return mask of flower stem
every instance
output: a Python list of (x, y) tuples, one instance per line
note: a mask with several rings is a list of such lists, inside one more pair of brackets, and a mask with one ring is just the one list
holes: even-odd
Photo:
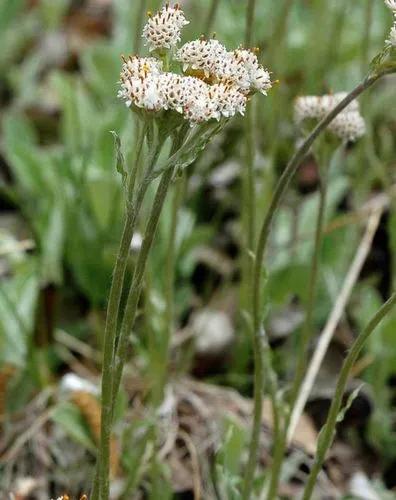
[[(242, 498), (246, 500), (250, 499), (259, 446), (264, 384), (264, 373), (272, 376), (272, 363), (268, 341), (263, 345), (261, 331), (261, 292), (262, 264), (273, 219), (291, 180), (314, 142), (332, 121), (346, 106), (377, 81), (383, 75), (375, 74), (368, 76), (359, 84), (326, 116), (318, 124), (289, 161), (278, 182), (260, 230), (255, 258), (254, 273), (251, 293), (253, 308), (253, 325), (255, 373), (254, 380), (254, 413), (252, 431), (249, 448), (249, 457), (244, 481)], [(279, 415), (276, 403), (276, 394), (272, 394), (276, 388), (270, 382), (270, 394), (273, 408), (274, 422), (274, 432), (276, 436), (275, 427), (279, 426)]]
[[(102, 390), (102, 428), (103, 432), (101, 440), (101, 457), (99, 471), (99, 488), (101, 500), (108, 500), (109, 496), (109, 444), (112, 422), (113, 410), (121, 379), (122, 371), (127, 349), (128, 335), (133, 325), (136, 313), (137, 305), (140, 294), (145, 266), (158, 220), (160, 209), (165, 198), (166, 191), (170, 181), (172, 174), (172, 168), (164, 173), (159, 185), (156, 197), (147, 227), (145, 237), (139, 255), (127, 301), (124, 317), (121, 328), (120, 335), (115, 355), (111, 361), (113, 365), (113, 376), (110, 380), (110, 389), (107, 385), (108, 381), (106, 379), (106, 388), (104, 392)], [(169, 182), (165, 187), (165, 180)]]
[(315, 238), (311, 269), (308, 288), (308, 296), (306, 308), (306, 315), (298, 350), (296, 371), (291, 391), (290, 402), (290, 407), (285, 420), (283, 432), (275, 437), (274, 454), (271, 469), (271, 478), (267, 498), (268, 500), (272, 500), (276, 499), (280, 475), (287, 442), (287, 431), (289, 424), (291, 413), (290, 409), (294, 406), (304, 374), (305, 367), (306, 367), (309, 344), (312, 336), (312, 330), (313, 314), (319, 267), (320, 253), (322, 246), (327, 187), (326, 176), (324, 172), (319, 181), (319, 209), (317, 215), (315, 234)]
[[(111, 388), (113, 383), (113, 371), (115, 348), (115, 342), (118, 320), (120, 301), (124, 283), (128, 255), (131, 241), (136, 225), (145, 194), (151, 181), (152, 171), (155, 165), (162, 147), (164, 141), (158, 140), (152, 144), (152, 151), (149, 159), (145, 176), (140, 185), (134, 200), (133, 193), (140, 162), (141, 155), (140, 138), (137, 139), (137, 153), (136, 160), (132, 168), (128, 185), (125, 220), (118, 254), (114, 270), (111, 288), (109, 298), (108, 310), (106, 320), (104, 350), (104, 358), (106, 358), (106, 367), (103, 361), (102, 372), (102, 381), (108, 378), (107, 370), (110, 365), (111, 373)], [(103, 434), (101, 429), (100, 452), (98, 458), (92, 494), (92, 500), (99, 498), (99, 469), (101, 460), (105, 450), (109, 450), (110, 442), (110, 433), (104, 432), (104, 429), (111, 428), (112, 415), (108, 415), (103, 409), (104, 404), (110, 396), (107, 392), (110, 388), (106, 387), (105, 395), (102, 383), (102, 413), (103, 417), (102, 422)], [(109, 356), (110, 342), (111, 340), (111, 362), (107, 364)], [(107, 445), (104, 445), (102, 450), (102, 441), (107, 439)], [(143, 135), (148, 130), (142, 128)]]
[(172, 203), (170, 228), (165, 269), (165, 286), (166, 314), (165, 326), (166, 332), (165, 352), (167, 357), (169, 342), (172, 334), (174, 317), (174, 291), (175, 269), (175, 262), (177, 247), (176, 243), (178, 216), (183, 197), (185, 185), (185, 173), (182, 173), (175, 183), (174, 192)]
[(160, 355), (159, 371), (156, 372), (156, 377), (154, 385), (153, 383), (152, 405), (155, 409), (159, 406), (163, 398), (164, 392), (167, 382), (167, 373), (170, 342), (173, 334), (174, 324), (174, 312), (175, 308), (174, 295), (175, 265), (177, 246), (176, 242), (179, 210), (181, 205), (184, 193), (186, 176), (182, 171), (181, 175), (175, 180), (171, 205), (170, 224), (164, 266), (164, 291), (165, 301), (164, 324), (164, 329), (160, 344), (158, 348)]
[[(256, 219), (255, 187), (254, 170), (254, 155), (255, 151), (254, 136), (254, 111), (252, 106), (247, 109), (246, 118), (245, 136), (246, 142), (245, 146), (246, 150), (246, 188), (245, 192), (246, 196), (245, 200), (246, 206), (247, 231), (246, 238), (247, 248), (248, 252), (254, 252)], [(248, 256), (249, 262), (251, 262), (251, 258)]]
[(325, 459), (326, 454), (334, 438), (337, 421), (342, 402), (345, 389), (352, 368), (365, 342), (383, 319), (391, 310), (396, 304), (396, 293), (393, 294), (386, 303), (378, 310), (362, 333), (358, 336), (344, 361), (337, 383), (335, 392), (326, 422), (320, 433), (318, 441), (318, 448), (314, 463), (308, 478), (303, 494), (302, 500), (309, 500), (312, 495), (318, 475)]
[(126, 360), (129, 335), (134, 325), (138, 303), (140, 297), (145, 269), (148, 257), (156, 231), (157, 226), (162, 209), (172, 179), (174, 168), (169, 168), (163, 174), (160, 180), (146, 228), (142, 246), (139, 254), (125, 308), (125, 312), (121, 327), (114, 363), (114, 375), (112, 392), (113, 396), (113, 403), (117, 395), (121, 380), (123, 368)]
[(97, 500), (99, 497), (99, 471), (102, 467), (109, 472), (110, 464), (110, 442), (111, 426), (107, 426), (105, 417), (107, 410), (102, 403), (111, 395), (112, 381), (112, 367), (113, 353), (117, 327), (119, 308), (123, 286), (126, 266), (131, 241), (134, 229), (136, 216), (135, 211), (131, 209), (137, 170), (137, 166), (140, 161), (145, 135), (145, 127), (140, 124), (136, 124), (138, 128), (137, 132), (135, 150), (135, 160), (129, 177), (126, 198), (126, 210), (123, 230), (115, 263), (109, 296), (106, 318), (103, 346), (102, 377), (102, 392), (101, 396), (102, 404), (101, 435), (99, 454), (97, 460), (97, 465), (92, 494), (91, 493), (92, 500)]

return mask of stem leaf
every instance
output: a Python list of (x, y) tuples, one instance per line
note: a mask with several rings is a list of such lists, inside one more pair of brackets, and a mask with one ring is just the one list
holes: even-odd
[(344, 406), (339, 412), (336, 419), (337, 423), (339, 423), (343, 421), (347, 412), (351, 407), (353, 403), (354, 400), (356, 399), (360, 392), (363, 386), (363, 384), (361, 384), (350, 394)]
[(116, 132), (114, 131), (110, 131), (114, 139), (115, 155), (115, 164), (117, 172), (121, 175), (123, 187), (125, 188), (126, 184), (127, 176), (127, 172), (125, 166), (125, 159), (122, 152), (121, 146), (121, 142), (120, 138)]

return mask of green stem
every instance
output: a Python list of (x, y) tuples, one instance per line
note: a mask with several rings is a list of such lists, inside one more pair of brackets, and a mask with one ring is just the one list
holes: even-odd
[(220, 2), (220, 0), (212, 0), (210, 8), (208, 12), (208, 15), (205, 22), (204, 27), (203, 33), (204, 33), (206, 37), (209, 37), (216, 17), (217, 12)]
[(156, 231), (157, 226), (162, 209), (172, 179), (174, 168), (169, 168), (163, 174), (159, 183), (156, 194), (146, 228), (143, 243), (139, 254), (126, 305), (124, 316), (121, 327), (116, 354), (114, 361), (114, 376), (112, 392), (113, 403), (118, 393), (121, 380), (123, 368), (126, 360), (127, 354), (128, 340), (134, 324), (138, 303), (140, 297), (143, 281), (144, 273), (148, 257)]
[[(113, 368), (112, 386), (110, 388), (106, 387), (105, 396), (102, 400), (102, 418), (103, 440), (101, 440), (101, 456), (103, 451), (108, 454), (101, 457), (100, 468), (99, 487), (101, 500), (108, 500), (109, 496), (109, 441), (111, 432), (113, 411), (115, 402), (117, 396), (127, 351), (128, 335), (133, 325), (136, 313), (137, 305), (140, 294), (145, 266), (158, 220), (159, 214), (156, 219), (158, 207), (162, 205), (164, 200), (163, 191), (165, 179), (170, 181), (172, 174), (172, 168), (168, 171), (164, 173), (159, 186), (154, 204), (152, 213), (150, 217), (142, 247), (140, 251), (127, 301), (124, 317), (121, 328), (115, 356), (112, 360)], [(157, 199), (163, 196), (162, 203)]]
[(174, 312), (174, 287), (175, 275), (176, 243), (178, 216), (183, 197), (186, 177), (184, 173), (182, 173), (180, 178), (176, 181), (172, 203), (171, 220), (165, 268), (165, 298), (166, 302), (165, 323), (165, 329), (164, 366), (168, 365), (167, 364), (168, 353), (170, 340), (173, 332)]
[[(153, 145), (145, 176), (133, 201), (133, 194), (142, 148), (140, 145), (140, 138), (137, 139), (137, 148), (136, 161), (132, 168), (128, 186), (125, 218), (123, 231), (112, 279), (112, 283), (109, 298), (108, 308), (106, 320), (105, 335), (102, 371), (102, 380), (109, 380), (108, 372), (110, 367), (111, 374), (110, 377), (111, 389), (113, 381), (112, 379), (113, 375), (112, 371), (115, 347), (115, 341), (119, 314), (119, 310), (131, 240), (136, 227), (137, 218), (140, 212), (144, 197), (149, 185), (153, 169), (156, 163), (163, 144), (163, 142), (159, 140)], [(104, 432), (104, 428), (109, 428), (108, 419), (111, 418), (102, 408), (103, 417), (102, 422), (100, 448), (91, 498), (94, 500), (99, 498), (99, 469), (102, 456), (109, 448), (110, 433)], [(104, 401), (107, 401), (110, 395), (108, 393), (109, 387), (107, 386), (103, 395), (103, 381), (102, 383), (102, 407)], [(102, 446), (102, 441), (107, 439), (107, 444)], [(109, 364), (110, 354), (110, 345), (111, 347), (111, 359)], [(143, 129), (143, 135), (147, 129)]]
[(134, 229), (134, 223), (136, 216), (135, 211), (131, 209), (137, 170), (137, 166), (140, 161), (144, 140), (146, 130), (144, 126), (137, 124), (138, 130), (135, 148), (135, 160), (129, 177), (126, 198), (126, 210), (123, 230), (114, 268), (107, 309), (103, 346), (102, 377), (102, 412), (100, 450), (98, 455), (96, 472), (91, 496), (92, 500), (97, 500), (99, 497), (99, 469), (109, 470), (110, 444), (110, 436), (111, 430), (106, 424), (106, 414), (109, 410), (103, 403), (111, 395), (112, 381), (112, 364), (120, 303), (123, 286), (125, 271), (132, 237)]
[[(247, 248), (248, 252), (253, 252), (254, 248), (255, 240), (256, 214), (255, 191), (254, 166), (254, 155), (255, 149), (254, 132), (255, 128), (254, 123), (254, 113), (253, 106), (250, 106), (247, 111), (246, 116), (246, 126), (245, 131), (246, 145), (245, 143), (246, 151), (246, 189), (245, 191), (246, 195), (245, 202), (246, 206), (247, 238)], [(251, 258), (249, 256), (249, 262), (251, 262)]]
[[(308, 288), (308, 296), (306, 308), (306, 316), (298, 348), (296, 371), (291, 391), (290, 402), (289, 410), (293, 407), (297, 398), (307, 363), (309, 344), (312, 337), (312, 331), (313, 315), (317, 284), (319, 267), (320, 255), (323, 239), (323, 231), (326, 200), (327, 184), (324, 174), (321, 178), (319, 184), (319, 209), (317, 215), (315, 234), (315, 238), (311, 269)], [(275, 437), (274, 456), (271, 468), (271, 478), (267, 496), (267, 500), (272, 500), (276, 499), (283, 460), (286, 449), (287, 437), (287, 431), (290, 421), (291, 411), (288, 411), (285, 421), (283, 432), (279, 435)]]
[(363, 346), (369, 337), (383, 319), (391, 310), (396, 304), (396, 293), (394, 293), (382, 307), (378, 310), (362, 333), (358, 336), (344, 361), (337, 383), (335, 392), (326, 422), (320, 433), (318, 440), (318, 448), (313, 465), (304, 490), (302, 500), (310, 500), (316, 483), (317, 477), (321, 469), (325, 459), (326, 454), (332, 443), (334, 438), (338, 417), (342, 403), (344, 393), (351, 370)]
[[(262, 344), (261, 325), (261, 293), (262, 265), (265, 251), (273, 219), (289, 184), (301, 163), (315, 141), (338, 114), (364, 91), (373, 85), (382, 75), (375, 74), (367, 77), (358, 85), (325, 117), (318, 124), (289, 161), (277, 184), (260, 231), (255, 258), (254, 273), (252, 286), (253, 326), (255, 372), (254, 381), (254, 411), (252, 431), (249, 448), (249, 456), (243, 489), (243, 500), (250, 499), (259, 446), (264, 384), (264, 373), (272, 375), (272, 362), (268, 342)], [(279, 427), (279, 415), (276, 403), (275, 387), (270, 382), (270, 394), (273, 407), (274, 425)]]

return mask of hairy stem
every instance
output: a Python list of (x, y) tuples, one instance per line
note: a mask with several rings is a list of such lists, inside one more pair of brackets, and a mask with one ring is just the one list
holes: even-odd
[[(138, 217), (154, 166), (158, 158), (163, 143), (159, 140), (153, 147), (147, 167), (146, 175), (137, 192), (135, 199), (133, 194), (143, 143), (137, 138), (136, 160), (132, 168), (128, 185), (124, 226), (112, 278), (106, 321), (103, 353), (102, 376), (102, 394), (101, 399), (102, 405), (101, 435), (99, 452), (92, 494), (92, 500), (99, 498), (99, 477), (100, 467), (107, 467), (106, 462), (109, 461), (111, 426), (112, 414), (103, 408), (109, 406), (107, 402), (111, 396), (111, 392), (113, 381), (113, 374), (114, 356), (116, 336), (120, 304), (130, 246)], [(141, 129), (144, 138), (145, 129)], [(104, 458), (105, 463), (101, 464)]]
[[(246, 140), (245, 146), (246, 150), (246, 181), (245, 195), (247, 232), (246, 237), (247, 250), (252, 253), (254, 249), (255, 239), (256, 215), (255, 190), (254, 167), (254, 154), (255, 150), (254, 135), (254, 111), (252, 106), (248, 108), (246, 115), (245, 140)], [(251, 262), (250, 257), (248, 262)]]
[(353, 366), (364, 344), (382, 320), (391, 310), (396, 304), (396, 293), (394, 293), (382, 307), (378, 310), (362, 333), (358, 336), (344, 361), (337, 383), (335, 392), (326, 422), (320, 433), (318, 441), (318, 448), (313, 466), (309, 475), (304, 491), (302, 499), (307, 500), (311, 498), (316, 482), (317, 478), (325, 459), (326, 454), (333, 441), (338, 417), (342, 403), (343, 397), (347, 382)]
[[(311, 269), (308, 288), (308, 295), (305, 320), (298, 348), (296, 371), (291, 391), (290, 402), (290, 409), (294, 406), (304, 374), (307, 363), (309, 344), (312, 337), (313, 325), (313, 315), (318, 276), (320, 255), (323, 239), (323, 233), (327, 185), (324, 172), (319, 183), (319, 209), (317, 215), (314, 246)], [(289, 411), (285, 419), (284, 431), (275, 437), (275, 441), (273, 462), (271, 468), (271, 478), (267, 498), (269, 500), (276, 499), (280, 474), (284, 456), (286, 450), (287, 436), (286, 431), (289, 425), (291, 411)]]
[(185, 182), (185, 174), (182, 172), (182, 176), (176, 180), (172, 202), (171, 219), (165, 269), (165, 287), (166, 313), (165, 330), (166, 328), (165, 355), (167, 357), (169, 342), (173, 331), (174, 311), (174, 287), (175, 273), (176, 243), (178, 216), (183, 197)]
[(144, 273), (148, 257), (156, 231), (157, 226), (162, 209), (172, 178), (174, 169), (168, 168), (163, 174), (160, 180), (146, 228), (143, 243), (138, 258), (127, 301), (125, 308), (125, 312), (121, 327), (119, 339), (115, 359), (113, 386), (112, 392), (114, 401), (118, 392), (121, 380), (123, 369), (127, 355), (128, 339), (133, 327), (136, 315), (138, 303), (142, 288)]
[[(325, 117), (318, 124), (289, 161), (278, 182), (260, 230), (255, 258), (254, 273), (251, 293), (253, 308), (253, 326), (255, 371), (254, 382), (254, 410), (253, 423), (249, 449), (249, 456), (243, 489), (243, 499), (248, 500), (251, 494), (258, 453), (262, 410), (264, 383), (264, 373), (268, 378), (272, 373), (272, 363), (270, 350), (267, 341), (264, 345), (262, 341), (261, 312), (261, 298), (262, 266), (266, 247), (273, 219), (289, 184), (295, 173), (314, 142), (340, 112), (363, 92), (374, 84), (382, 75), (375, 74), (367, 77), (358, 85)], [(279, 414), (276, 401), (275, 387), (270, 383), (270, 394), (273, 408), (274, 426), (279, 425)]]
[(103, 406), (103, 402), (111, 395), (112, 381), (112, 363), (120, 303), (126, 266), (131, 240), (133, 235), (135, 214), (131, 208), (136, 178), (137, 166), (140, 161), (145, 135), (145, 128), (141, 124), (137, 124), (137, 132), (135, 150), (135, 159), (129, 177), (126, 198), (126, 210), (123, 230), (115, 263), (108, 301), (103, 346), (102, 377), (102, 395), (101, 393), (102, 407), (101, 434), (99, 453), (97, 460), (97, 472), (95, 476), (92, 494), (91, 496), (93, 500), (99, 499), (99, 470), (103, 468), (108, 471), (110, 467), (110, 437), (111, 431), (110, 426), (106, 426), (106, 420), (105, 416), (108, 409)]
[[(172, 174), (172, 169), (168, 170), (162, 176), (148, 224), (142, 247), (140, 251), (131, 286), (129, 293), (116, 351), (113, 361), (114, 366), (113, 369), (112, 386), (105, 393), (105, 399), (102, 399), (102, 426), (105, 430), (103, 441), (109, 440), (111, 431), (113, 410), (121, 379), (122, 371), (126, 356), (128, 340), (128, 335), (131, 330), (136, 314), (137, 305), (141, 290), (145, 266), (158, 220), (159, 215)], [(104, 456), (100, 463), (100, 476), (99, 480), (100, 496), (101, 500), (108, 500), (109, 496), (109, 481), (108, 456)], [(103, 445), (101, 439), (101, 444), (107, 452), (108, 443)]]

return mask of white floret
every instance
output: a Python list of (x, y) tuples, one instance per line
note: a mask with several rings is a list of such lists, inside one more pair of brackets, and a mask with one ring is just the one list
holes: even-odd
[(144, 27), (142, 35), (145, 39), (150, 51), (164, 49), (170, 49), (176, 45), (181, 39), (181, 29), (190, 22), (186, 20), (184, 13), (177, 4), (173, 7), (170, 7), (168, 3), (163, 9), (153, 16), (151, 16)]
[(386, 40), (386, 43), (393, 47), (396, 47), (396, 22), (390, 30), (389, 39)]
[(239, 113), (239, 114), (244, 115), (247, 103), (247, 99), (245, 95), (241, 93), (238, 87), (229, 85), (222, 83), (212, 85), (210, 90), (212, 98), (216, 103), (217, 109), (216, 118), (220, 120), (220, 117), (230, 118)]
[(396, 0), (385, 0), (385, 3), (387, 7), (395, 13), (396, 13)]
[(123, 63), (121, 71), (121, 79), (126, 78), (136, 78), (145, 77), (149, 73), (156, 74), (160, 74), (162, 70), (163, 62), (155, 58), (149, 57), (128, 56), (128, 59), (123, 58)]
[(214, 39), (199, 39), (187, 43), (180, 48), (176, 54), (175, 59), (183, 64), (183, 71), (187, 71), (187, 69), (200, 70), (204, 72), (206, 76), (208, 76), (213, 73), (218, 64), (227, 56), (227, 50), (220, 42)]

